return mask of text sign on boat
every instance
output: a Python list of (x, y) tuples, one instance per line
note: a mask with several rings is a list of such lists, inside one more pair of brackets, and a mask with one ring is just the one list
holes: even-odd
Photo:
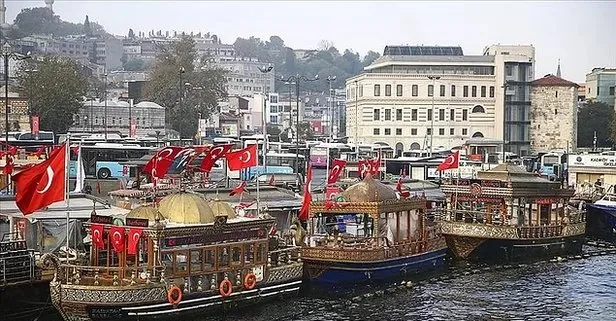
[(92, 214), (90, 219), (91, 223), (98, 224), (107, 224), (111, 225), (113, 221), (113, 218), (109, 216), (103, 216)]
[(544, 205), (548, 205), (551, 204), (556, 203), (556, 200), (555, 200), (551, 198), (539, 198), (541, 199), (536, 199), (536, 204)]
[(264, 238), (267, 234), (264, 229), (256, 229), (254, 230), (250, 230), (228, 233), (221, 233), (205, 235), (197, 235), (180, 237), (168, 238), (164, 239), (164, 245), (167, 247), (195, 244), (206, 244), (218, 242), (235, 240), (246, 239)]
[(144, 227), (148, 227), (149, 221), (148, 219), (129, 218), (126, 218), (126, 224), (127, 226)]

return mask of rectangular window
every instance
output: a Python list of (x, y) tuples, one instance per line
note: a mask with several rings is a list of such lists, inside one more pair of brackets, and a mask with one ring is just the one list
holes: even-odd
[(379, 128), (374, 128), (373, 130), (373, 134), (375, 135), (379, 135), (380, 131)]
[(610, 96), (614, 96), (615, 94), (615, 89), (616, 87), (610, 87), (609, 90), (609, 94)]
[(445, 109), (439, 109), (439, 121), (444, 121), (445, 119)]
[(507, 65), (509, 66), (506, 66), (506, 74), (507, 76), (511, 76), (513, 75), (513, 71), (511, 66)]
[(380, 120), (380, 109), (374, 109), (373, 114), (373, 120)]
[(465, 109), (463, 111), (462, 119), (463, 121), (467, 121), (468, 119), (468, 111), (469, 110)]
[(417, 135), (417, 128), (411, 128), (411, 135)]
[(380, 85), (376, 84), (374, 86), (374, 96), (380, 96)]
[(468, 132), (468, 129), (467, 128), (463, 128), (462, 131), (462, 135), (466, 136)]
[(416, 109), (412, 109), (411, 112), (411, 120), (413, 121), (417, 121), (418, 119), (418, 110)]
[(412, 85), (412, 96), (416, 97), (417, 95), (418, 97), (418, 85)]
[(445, 87), (446, 89), (445, 85), (440, 85), (440, 96), (443, 97), (445, 96)]
[(391, 96), (391, 85), (385, 85), (385, 96)]
[(385, 109), (385, 119), (383, 120), (387, 121), (390, 121), (391, 119), (391, 109)]
[(433, 85), (428, 85), (428, 96), (431, 97), (434, 95), (434, 89)]
[(481, 86), (481, 90), (480, 94), (481, 92), (481, 97), (486, 97), (486, 86)]
[(450, 134), (451, 136), (455, 135), (455, 129), (454, 128), (450, 128)]
[(386, 135), (391, 135), (391, 128), (385, 128), (384, 133)]
[(428, 135), (432, 135), (432, 131), (431, 128), (427, 128), (426, 134)]
[(396, 93), (398, 97), (403, 96), (403, 86), (399, 84), (399, 85), (396, 86)]
[(445, 129), (444, 128), (440, 128), (439, 131), (439, 135), (442, 136), (445, 134)]
[(454, 109), (450, 109), (450, 121), (454, 121), (455, 119), (455, 111)]
[(427, 119), (428, 121), (432, 120), (432, 110), (430, 109), (428, 110)]
[(401, 109), (396, 109), (396, 119), (397, 121), (401, 121), (402, 120), (403, 110)]
[(362, 85), (358, 87), (359, 91), (358, 89), (359, 93), (359, 97), (363, 97), (363, 85)]
[(396, 128), (396, 135), (402, 135), (402, 128)]
[(495, 94), (495, 88), (494, 86), (490, 86), (489, 91), (489, 96), (490, 98), (494, 98)]
[(471, 89), (472, 97), (477, 97), (477, 86), (472, 86), (472, 91)]
[(463, 97), (468, 97), (468, 86), (463, 86)]
[(451, 85), (451, 96), (454, 97), (456, 96), (456, 89), (455, 85)]

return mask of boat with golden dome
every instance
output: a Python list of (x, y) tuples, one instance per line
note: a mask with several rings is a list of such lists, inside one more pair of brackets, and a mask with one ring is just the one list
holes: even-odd
[(202, 313), (206, 311), (269, 298), (298, 294), (301, 282), (303, 265), (300, 259), (299, 247), (288, 246), (269, 236), (275, 220), (268, 217), (249, 218), (238, 216), (227, 203), (217, 200), (208, 201), (200, 195), (188, 192), (178, 192), (162, 198), (157, 208), (147, 204), (135, 208), (126, 215), (123, 223), (116, 218), (93, 214), (88, 225), (92, 242), (88, 260), (79, 264), (59, 264), (50, 286), (52, 302), (65, 320), (129, 320), (168, 319), (172, 317)]
[(428, 201), (425, 197), (402, 198), (392, 187), (374, 179), (369, 173), (362, 181), (349, 187), (331, 200), (311, 203), (306, 242), (302, 248), (302, 258), (304, 262), (305, 278), (316, 284), (329, 285), (357, 283), (394, 277), (422, 274), (445, 267), (447, 255), (447, 247), (444, 238), (439, 235), (436, 223), (427, 215)]

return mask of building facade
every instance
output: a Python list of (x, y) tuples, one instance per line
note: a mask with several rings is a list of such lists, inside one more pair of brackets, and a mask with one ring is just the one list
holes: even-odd
[(611, 106), (615, 106), (615, 101), (616, 97), (615, 93), (616, 87), (616, 68), (594, 68), (590, 73), (586, 75), (586, 87), (587, 91), (586, 95), (586, 99), (590, 101), (596, 101), (605, 103)]
[(531, 109), (530, 113), (531, 127), (530, 137), (531, 143), (531, 152), (536, 153), (560, 150), (575, 151), (577, 144), (577, 125), (578, 85), (553, 75), (546, 75), (545, 77), (535, 80), (531, 84), (530, 98), (531, 100)]
[[(129, 119), (134, 122), (137, 136), (156, 135), (157, 130), (161, 134), (165, 134), (165, 108), (153, 102), (145, 101), (135, 104), (131, 107), (127, 101), (108, 100), (106, 106), (104, 101), (94, 100), (89, 100), (84, 102), (83, 107), (74, 118), (74, 124), (70, 130), (76, 132), (87, 132), (100, 133), (105, 132), (105, 126), (108, 133), (112, 132), (127, 136), (129, 135), (130, 126)], [(105, 125), (105, 115), (107, 120)]]
[[(386, 143), (400, 155), (402, 151), (461, 146), (470, 137), (488, 137), (502, 140), (505, 134), (508, 151), (524, 155), (530, 151), (530, 140), (529, 136), (530, 84), (534, 74), (534, 46), (503, 46), (497, 45), (486, 48), (483, 55), (464, 55), (461, 47), (386, 46), (383, 56), (364, 68), (364, 72), (346, 80), (346, 134), (350, 142), (369, 143)], [(506, 106), (510, 115), (504, 119)]]

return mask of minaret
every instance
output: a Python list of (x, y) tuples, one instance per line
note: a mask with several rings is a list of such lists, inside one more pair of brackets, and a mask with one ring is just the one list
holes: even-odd
[(53, 11), (53, 8), (54, 0), (45, 0), (46, 7), (52, 11)]
[(5, 2), (4, 0), (0, 0), (0, 26), (4, 25), (6, 22), (6, 11)]
[(560, 78), (562, 78), (561, 76), (561, 72), (560, 59), (558, 59), (558, 64), (556, 76)]

